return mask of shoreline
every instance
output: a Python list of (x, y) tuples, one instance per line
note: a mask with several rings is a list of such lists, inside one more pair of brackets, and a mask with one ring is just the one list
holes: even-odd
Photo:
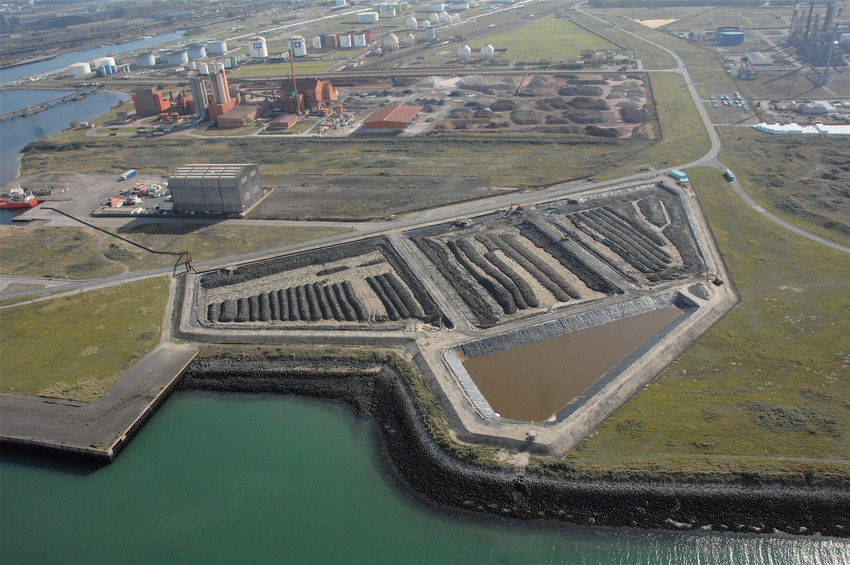
[(344, 402), (376, 422), (381, 455), (391, 471), (417, 499), (429, 505), (457, 511), (481, 513), (525, 520), (551, 520), (582, 525), (629, 527), (701, 532), (716, 531), (778, 535), (820, 535), (850, 538), (850, 519), (844, 511), (850, 504), (850, 492), (840, 487), (800, 486), (778, 484), (706, 483), (564, 479), (532, 474), (518, 467), (477, 464), (456, 457), (431, 432), (421, 405), (417, 405), (409, 378), (387, 361), (332, 359), (262, 359), (250, 357), (201, 359), (191, 362), (178, 386), (179, 390), (289, 394)]

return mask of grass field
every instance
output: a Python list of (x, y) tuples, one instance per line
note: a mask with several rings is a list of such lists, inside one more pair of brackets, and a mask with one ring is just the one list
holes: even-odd
[(565, 460), (546, 467), (591, 472), (603, 468), (617, 473), (696, 474), (757, 472), (764, 478), (775, 475), (803, 477), (807, 471), (815, 478), (838, 480), (850, 476), (850, 421), (847, 410), (850, 405), (850, 312), (847, 256), (794, 235), (770, 223), (739, 203), (715, 169), (688, 170), (742, 301), (666, 371), (618, 411)]
[[(4, 244), (0, 246), (0, 272), (22, 276), (88, 279), (118, 275), (125, 271), (138, 272), (170, 267), (177, 263), (178, 256), (152, 254), (90, 229), (70, 227), (0, 226)], [(258, 226), (194, 225), (190, 224), (151, 224), (118, 230), (121, 236), (159, 251), (181, 252), (190, 250), (195, 263), (275, 248), (349, 232), (349, 228)]]
[(616, 48), (615, 45), (596, 35), (590, 33), (566, 19), (556, 19), (554, 15), (535, 20), (514, 30), (470, 43), (470, 47), (479, 48), (488, 43), (499, 49), (507, 48), (508, 52), (503, 59), (529, 61), (576, 59), (582, 50), (593, 49), (607, 50)]
[(0, 338), (4, 346), (0, 349), (0, 362), (3, 368), (0, 378), (0, 392), (65, 398), (89, 402), (94, 401), (114, 383), (122, 373), (157, 344), (161, 334), (162, 315), (168, 294), (168, 281), (164, 276), (58, 299), (0, 310)]
[[(652, 70), (661, 69), (667, 69), (675, 67), (675, 61), (669, 54), (655, 47), (637, 39), (626, 33), (621, 28), (625, 28), (640, 34), (638, 29), (634, 29), (630, 22), (624, 18), (617, 19), (613, 18), (619, 26), (615, 28), (581, 14), (575, 13), (570, 16), (584, 28), (625, 48), (634, 49), (635, 57), (641, 61), (643, 68)], [(608, 18), (609, 14), (605, 12), (598, 12), (603, 17)], [(644, 29), (648, 29), (643, 26), (639, 26)]]

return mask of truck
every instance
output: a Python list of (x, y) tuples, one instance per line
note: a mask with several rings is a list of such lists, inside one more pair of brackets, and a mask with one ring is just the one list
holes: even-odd
[(734, 180), (735, 178), (734, 174), (728, 169), (724, 169), (723, 176), (726, 181), (730, 182)]
[(136, 175), (137, 171), (132, 169), (127, 171), (126, 171), (120, 175), (118, 180), (121, 181), (126, 180)]

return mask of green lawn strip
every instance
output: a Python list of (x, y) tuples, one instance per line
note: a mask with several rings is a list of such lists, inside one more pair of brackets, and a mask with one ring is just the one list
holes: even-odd
[(71, 296), (0, 310), (0, 339), (4, 345), (0, 350), (0, 362), (3, 368), (0, 378), (0, 392), (57, 397), (92, 402), (110, 387), (124, 371), (154, 347), (160, 340), (162, 317), (168, 295), (168, 281), (164, 276)]
[(0, 226), (0, 269), (4, 274), (24, 276), (71, 279), (90, 279), (112, 276), (122, 273), (120, 267), (107, 261), (97, 249), (98, 233), (90, 229), (71, 227)]
[[(806, 459), (825, 459), (850, 471), (850, 419), (846, 416), (850, 400), (850, 371), (848, 367), (850, 315), (847, 255), (794, 235), (763, 219), (738, 201), (714, 168), (688, 170), (742, 301), (645, 389), (620, 409), (569, 457), (577, 469), (590, 469), (599, 466), (622, 469), (656, 469), (660, 474), (704, 467), (710, 470), (715, 462), (737, 457), (753, 457), (778, 474), (807, 468)], [(800, 458), (792, 464), (781, 458)]]
[(536, 20), (531, 20), (525, 25), (507, 32), (468, 43), (473, 48), (479, 48), (486, 44), (491, 44), (498, 49), (509, 49), (503, 59), (531, 61), (577, 59), (582, 50), (593, 49), (608, 50), (617, 48), (614, 44), (597, 35), (590, 33), (566, 19), (556, 19), (553, 14)]

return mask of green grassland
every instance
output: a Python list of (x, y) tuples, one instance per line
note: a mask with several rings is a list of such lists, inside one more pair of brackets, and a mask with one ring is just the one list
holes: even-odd
[[(0, 226), (3, 244), (0, 248), (0, 272), (12, 275), (74, 279), (89, 279), (113, 276), (126, 272), (138, 272), (171, 267), (183, 260), (176, 255), (163, 255), (153, 254), (91, 229), (71, 227)], [(117, 231), (121, 236), (156, 250), (177, 253), (189, 250), (195, 263), (275, 248), (350, 232), (349, 228), (270, 226), (235, 226), (192, 224), (163, 224), (147, 223), (131, 228), (123, 228)]]
[(553, 14), (536, 20), (532, 20), (527, 24), (513, 30), (470, 43), (470, 47), (479, 48), (488, 43), (499, 49), (509, 49), (504, 59), (530, 61), (576, 59), (582, 50), (593, 49), (607, 50), (617, 48), (614, 44), (587, 31), (566, 19), (556, 19)]
[(553, 462), (540, 461), (535, 464), (551, 472), (589, 473), (604, 469), (616, 475), (647, 473), (661, 478), (682, 474), (715, 479), (754, 472), (764, 481), (778, 475), (791, 480), (846, 481), (850, 470), (850, 369), (850, 289), (848, 256), (780, 229), (740, 203), (714, 168), (688, 170), (742, 301), (666, 371), (616, 413), (564, 460)]
[(156, 346), (161, 336), (162, 314), (168, 294), (168, 281), (164, 276), (101, 290), (0, 310), (0, 338), (4, 346), (0, 349), (0, 392), (57, 397), (92, 402), (110, 387), (127, 368)]
[[(644, 69), (656, 70), (661, 69), (669, 69), (675, 67), (675, 61), (669, 54), (626, 33), (622, 29), (627, 29), (639, 35), (641, 30), (649, 30), (644, 26), (638, 26), (642, 29), (637, 29), (637, 24), (631, 25), (626, 19), (617, 19), (617, 27), (612, 27), (582, 14), (576, 13), (570, 13), (570, 17), (582, 27), (624, 48), (634, 50), (636, 58), (640, 60)], [(608, 18), (609, 14), (605, 12), (600, 16)]]

